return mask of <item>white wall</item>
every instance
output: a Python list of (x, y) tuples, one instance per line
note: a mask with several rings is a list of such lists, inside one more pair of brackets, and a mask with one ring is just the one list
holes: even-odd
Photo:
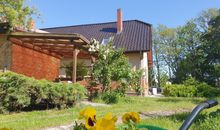
[(131, 66), (133, 70), (136, 70), (140, 68), (141, 64), (141, 54), (139, 53), (129, 53), (125, 54), (128, 59)]
[(143, 71), (143, 75), (141, 80), (141, 84), (144, 90), (144, 95), (148, 95), (149, 82), (148, 79), (148, 63), (147, 52), (140, 52), (142, 53), (138, 52), (140, 53), (130, 53), (126, 54), (133, 69), (133, 70), (142, 69)]
[(142, 54), (141, 65), (141, 70), (142, 68), (144, 72), (143, 73), (143, 78), (142, 76), (143, 83), (142, 81), (143, 85), (142, 85), (144, 88), (144, 95), (148, 95), (149, 82), (148, 84), (149, 81), (148, 80), (149, 73), (148, 75), (148, 65), (147, 52), (143, 52)]

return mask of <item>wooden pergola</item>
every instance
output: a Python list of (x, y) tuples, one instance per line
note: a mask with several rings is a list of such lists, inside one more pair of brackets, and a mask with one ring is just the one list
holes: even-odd
[(61, 59), (62, 58), (68, 58), (72, 57), (73, 59), (73, 64), (72, 83), (76, 82), (76, 72), (77, 60), (77, 56), (79, 53), (81, 51), (88, 56), (91, 56), (91, 59), (94, 60), (94, 56), (90, 54), (89, 50), (88, 52), (89, 46), (89, 42), (86, 38), (79, 34), (64, 34), (48, 33), (44, 33), (26, 32), (12, 32), (8, 34), (8, 40), (9, 40), (15, 44), (17, 44), (34, 50), (50, 55)]

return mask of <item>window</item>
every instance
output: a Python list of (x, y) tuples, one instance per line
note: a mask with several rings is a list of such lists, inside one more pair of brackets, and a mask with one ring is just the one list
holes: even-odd
[(110, 37), (108, 38), (104, 38), (101, 43), (102, 44), (106, 45), (107, 44), (114, 39), (112, 38), (114, 37)]

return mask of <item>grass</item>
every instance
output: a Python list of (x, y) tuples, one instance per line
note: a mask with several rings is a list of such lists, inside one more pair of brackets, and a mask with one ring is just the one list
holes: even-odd
[[(204, 110), (195, 120), (190, 128), (190, 130), (220, 130), (220, 107), (218, 104), (218, 106), (208, 109)], [(158, 126), (162, 128), (165, 128), (171, 130), (175, 130), (179, 129), (182, 124), (190, 113), (179, 113), (181, 114), (177, 114), (170, 116), (160, 117), (149, 119), (145, 119), (140, 123), (143, 124), (149, 124), (154, 126)], [(219, 101), (220, 101), (220, 98), (216, 99)]]
[[(22, 129), (28, 130), (29, 129), (39, 129), (66, 124), (68, 124), (74, 121), (74, 119), (77, 119), (79, 110), (84, 107), (86, 107), (82, 105), (78, 105), (77, 107), (61, 110), (51, 110), (39, 111), (25, 112), (10, 114), (0, 115), (0, 127), (4, 127), (21, 130)], [(111, 112), (115, 115), (121, 115), (126, 112), (131, 111), (141, 112), (156, 111), (162, 110), (164, 111), (169, 110), (187, 109), (191, 110), (197, 104), (206, 99), (200, 98), (153, 98), (133, 97), (129, 97), (125, 99), (121, 99), (119, 103), (115, 104), (110, 107), (96, 107), (98, 117), (103, 116), (106, 112)], [(165, 128), (169, 128), (169, 130), (178, 129), (182, 122), (181, 118), (185, 119), (185, 115), (174, 115), (176, 116), (162, 117), (156, 118), (143, 120), (143, 124), (151, 124), (164, 127)], [(219, 107), (206, 111), (208, 113), (215, 110)]]
[(50, 126), (69, 123), (73, 120), (73, 118), (77, 116), (77, 109), (73, 108), (75, 109), (56, 110), (37, 111), (29, 112), (25, 112), (17, 113), (6, 115), (1, 115), (0, 118), (0, 126), (14, 129), (39, 129)]
[[(179, 129), (182, 124), (187, 117), (189, 113), (181, 113), (183, 114), (178, 114), (170, 116), (164, 117), (159, 117), (151, 119), (146, 119), (141, 122), (141, 124), (149, 124), (154, 126), (158, 126), (162, 128), (165, 128), (171, 130), (175, 130)], [(207, 112), (202, 112), (198, 117), (193, 123), (191, 127), (190, 126), (190, 130), (220, 130), (220, 121), (219, 123), (220, 117), (220, 113), (219, 111), (215, 112), (214, 111), (214, 115), (210, 114), (209, 111), (205, 111)], [(212, 109), (215, 111), (216, 107), (215, 109)]]

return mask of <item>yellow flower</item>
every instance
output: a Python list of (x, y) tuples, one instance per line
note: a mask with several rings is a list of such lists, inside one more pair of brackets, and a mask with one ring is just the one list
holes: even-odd
[(135, 123), (139, 123), (140, 121), (140, 117), (138, 113), (134, 112), (127, 112), (129, 113), (125, 113), (122, 117), (122, 119), (123, 123), (127, 123), (131, 120)]
[(117, 117), (114, 116), (114, 118), (111, 113), (107, 113), (104, 118), (101, 119), (97, 121), (95, 130), (116, 130), (115, 124), (117, 120)]
[(80, 111), (80, 118), (84, 118), (86, 120), (85, 125), (85, 127), (89, 130), (94, 130), (95, 126), (96, 118), (96, 110), (93, 108), (90, 107), (86, 108)]
[(93, 121), (90, 117), (86, 119), (85, 126), (87, 129), (88, 130), (95, 130), (95, 121)]
[(95, 121), (96, 119), (96, 110), (94, 108), (90, 107), (89, 107), (87, 108), (86, 108), (80, 111), (80, 118), (82, 118), (86, 119), (91, 118), (92, 121)]

